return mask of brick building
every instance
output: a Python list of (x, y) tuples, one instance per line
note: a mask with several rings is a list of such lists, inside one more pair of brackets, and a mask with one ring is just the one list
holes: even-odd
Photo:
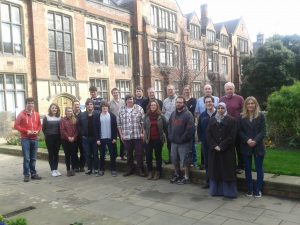
[(37, 101), (37, 106), (41, 114), (45, 114), (50, 104), (55, 101), (63, 108), (71, 104), (74, 99), (78, 99), (83, 103), (89, 95), (88, 90), (89, 86), (93, 85), (97, 87), (100, 97), (110, 100), (110, 89), (117, 86), (121, 91), (122, 97), (131, 92), (136, 85), (141, 85), (146, 89), (151, 86), (156, 88), (157, 97), (161, 99), (165, 97), (165, 86), (169, 83), (174, 83), (179, 91), (184, 84), (191, 84), (194, 96), (199, 97), (204, 84), (208, 82), (212, 83), (216, 95), (222, 94), (224, 81), (234, 81), (239, 88), (241, 67), (239, 59), (242, 54), (251, 54), (252, 46), (243, 18), (218, 24), (214, 24), (208, 16), (207, 5), (201, 5), (201, 19), (194, 13), (183, 15), (177, 2), (173, 0), (43, 0), (0, 0), (0, 111), (14, 111), (24, 108), (24, 97), (33, 96)]

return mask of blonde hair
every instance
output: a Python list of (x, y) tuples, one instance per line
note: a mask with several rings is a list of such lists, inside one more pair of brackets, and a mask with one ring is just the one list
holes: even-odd
[[(74, 113), (72, 113), (72, 114), (71, 118), (72, 124), (76, 124), (77, 121), (75, 115), (74, 117)], [(72, 112), (74, 112), (73, 111), (71, 107), (66, 107), (65, 110), (65, 116), (68, 110), (72, 110)]]
[[(242, 118), (245, 118), (254, 119), (258, 117), (261, 111), (260, 108), (259, 104), (255, 97), (251, 96), (250, 96), (248, 97), (247, 97), (245, 101), (244, 101), (242, 113), (241, 114)], [(253, 101), (255, 105), (255, 110), (253, 114), (252, 116), (249, 111), (247, 109), (247, 105), (249, 101)]]

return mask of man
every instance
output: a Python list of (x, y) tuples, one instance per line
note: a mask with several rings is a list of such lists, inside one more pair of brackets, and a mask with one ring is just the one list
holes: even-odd
[[(168, 133), (169, 139), (171, 143), (171, 150), (172, 162), (174, 166), (175, 172), (173, 176), (170, 181), (171, 183), (184, 184), (190, 183), (189, 174), (190, 165), (191, 161), (191, 147), (193, 139), (194, 131), (194, 119), (192, 113), (187, 109), (185, 100), (183, 96), (178, 96), (176, 99), (176, 109), (171, 115), (169, 120)], [(183, 167), (185, 172), (183, 177), (181, 177), (181, 167)]]
[[(191, 97), (191, 89), (190, 85), (186, 85), (183, 90), (183, 95), (185, 99), (188, 110), (192, 113), (192, 114), (194, 118), (194, 114), (197, 101), (195, 98)], [(195, 143), (195, 138), (193, 139), (192, 148), (192, 161), (191, 166), (196, 167), (197, 165), (197, 153)], [(193, 136), (195, 137), (195, 130)]]
[[(200, 97), (197, 101), (196, 108), (195, 107), (195, 112), (196, 118), (199, 118), (200, 114), (204, 112), (206, 108), (204, 102), (204, 97), (208, 96), (212, 96), (214, 99), (214, 105), (215, 109), (217, 107), (219, 102), (219, 98), (215, 96), (212, 95), (212, 86), (210, 84), (206, 84), (204, 87), (203, 92), (204, 96)], [(204, 161), (204, 157), (202, 149), (202, 144), (201, 147), (201, 160), (200, 169), (204, 169), (205, 168)]]
[[(75, 168), (75, 172), (84, 172), (84, 168), (86, 160), (85, 159), (84, 152), (82, 144), (82, 139), (80, 135), (78, 135), (76, 142), (76, 163), (79, 167), (80, 168)], [(73, 112), (75, 116), (77, 121), (78, 121), (79, 118), (81, 113), (82, 113), (80, 107), (80, 101), (78, 100), (74, 100), (73, 105)], [(80, 157), (81, 158), (78, 158), (78, 151), (79, 149)]]
[(38, 135), (41, 129), (41, 125), (39, 113), (34, 111), (34, 99), (32, 97), (26, 98), (25, 103), (26, 105), (24, 110), (19, 113), (14, 124), (14, 128), (20, 132), (23, 157), (23, 168), (24, 182), (30, 182), (30, 174), (32, 180), (41, 180), (42, 178), (38, 175), (35, 167), (36, 163), (36, 159), (38, 146)]
[[(113, 88), (111, 91), (113, 98), (109, 103), (110, 107), (110, 112), (114, 114), (117, 118), (118, 116), (120, 107), (125, 105), (125, 104), (124, 100), (119, 97), (120, 95), (119, 90), (117, 88)], [(124, 145), (122, 141), (120, 140), (120, 156), (121, 160), (125, 160)], [(119, 138), (121, 139), (119, 133), (118, 134)]]
[[(177, 96), (175, 93), (175, 88), (173, 85), (169, 84), (167, 87), (167, 93), (168, 97), (163, 101), (163, 105), (162, 112), (164, 115), (166, 119), (167, 123), (168, 123), (170, 117), (173, 112), (175, 111), (176, 107), (175, 103), (176, 101)], [(167, 145), (169, 157), (168, 161), (165, 162), (165, 164), (171, 164), (171, 144), (169, 140), (168, 135), (166, 135), (167, 137)]]
[(97, 96), (97, 88), (93, 86), (92, 85), (89, 89), (90, 94), (90, 98), (93, 102), (94, 106), (94, 110), (99, 113), (101, 110), (101, 103), (103, 100), (103, 98)]
[(203, 152), (205, 169), (206, 171), (206, 182), (203, 187), (203, 188), (207, 188), (209, 187), (208, 170), (208, 156), (209, 148), (206, 136), (206, 132), (210, 119), (215, 116), (216, 112), (217, 112), (214, 106), (214, 98), (211, 96), (206, 96), (205, 98), (204, 96), (204, 101), (206, 108), (206, 109), (200, 116), (198, 122), (197, 130), (198, 136), (199, 141), (201, 141), (201, 149)]
[(119, 114), (117, 118), (117, 123), (120, 136), (124, 144), (127, 154), (127, 171), (122, 176), (127, 176), (131, 175), (134, 171), (135, 167), (134, 162), (134, 154), (137, 162), (136, 171), (137, 175), (141, 176), (145, 176), (143, 170), (143, 136), (144, 138), (143, 129), (143, 120), (144, 112), (142, 108), (138, 105), (134, 103), (133, 95), (129, 94), (125, 96), (125, 105), (120, 108)]
[(93, 101), (92, 99), (87, 99), (85, 104), (86, 108), (86, 111), (81, 113), (79, 117), (77, 122), (79, 135), (82, 139), (82, 143), (85, 154), (85, 158), (87, 163), (88, 171), (85, 173), (88, 175), (92, 174), (94, 168), (94, 174), (95, 172), (98, 176), (98, 166), (99, 162), (98, 153), (98, 148), (96, 143), (95, 122), (96, 118), (98, 118), (99, 114), (99, 113), (94, 110), (94, 106)]
[[(220, 97), (220, 102), (224, 102), (226, 105), (228, 114), (234, 118), (237, 122), (239, 120), (242, 109), (243, 108), (244, 100), (242, 96), (235, 94), (235, 86), (232, 82), (228, 82), (224, 84), (225, 96)], [(239, 132), (238, 130), (235, 142), (235, 147), (238, 160), (237, 169), (236, 168), (236, 173), (241, 174), (244, 167), (243, 158), (240, 151), (240, 139)]]
[(144, 111), (145, 114), (147, 111), (147, 107), (149, 103), (150, 100), (156, 100), (158, 103), (160, 107), (160, 110), (162, 110), (163, 104), (163, 102), (155, 97), (155, 89), (153, 87), (149, 87), (151, 88), (148, 88), (147, 92), (148, 96), (149, 97), (145, 99), (142, 105), (142, 107)]
[(143, 103), (145, 99), (143, 96), (143, 90), (141, 86), (137, 86), (135, 92), (135, 99), (134, 103), (142, 107)]

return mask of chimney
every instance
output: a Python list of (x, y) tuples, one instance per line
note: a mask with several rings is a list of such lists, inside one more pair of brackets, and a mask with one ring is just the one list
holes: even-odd
[(203, 4), (202, 6), (201, 4), (201, 19), (208, 18), (208, 15), (207, 4)]

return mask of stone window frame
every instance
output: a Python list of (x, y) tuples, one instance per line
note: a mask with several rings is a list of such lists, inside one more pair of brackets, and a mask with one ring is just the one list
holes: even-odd
[(130, 38), (129, 40), (129, 35), (128, 31), (123, 30), (119, 29), (113, 29), (113, 44), (114, 60), (114, 64), (117, 65), (122, 66), (129, 67), (129, 44)]
[(132, 92), (131, 80), (127, 80), (119, 79), (115, 81), (116, 83), (116, 88), (118, 88), (120, 96), (120, 98), (124, 99), (127, 94), (131, 94)]
[(93, 86), (97, 88), (97, 95), (104, 99), (104, 100), (108, 101), (110, 96), (109, 87), (109, 81), (108, 79), (98, 78), (89, 78), (90, 86)]

